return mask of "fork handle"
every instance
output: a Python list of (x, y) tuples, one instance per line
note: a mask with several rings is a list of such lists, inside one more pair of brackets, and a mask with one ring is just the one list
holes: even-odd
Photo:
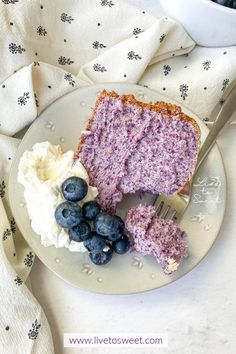
[(224, 127), (229, 121), (232, 115), (236, 109), (236, 88), (234, 88), (230, 93), (223, 104), (213, 124), (211, 129), (206, 138), (200, 150), (197, 163), (194, 174), (196, 174), (197, 171), (214, 145), (218, 136), (223, 129)]

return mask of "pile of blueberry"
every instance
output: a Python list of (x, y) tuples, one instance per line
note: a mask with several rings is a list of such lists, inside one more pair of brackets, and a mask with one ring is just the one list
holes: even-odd
[(214, 2), (219, 4), (221, 5), (235, 9), (236, 9), (236, 0), (211, 0), (214, 1)]
[(95, 201), (89, 201), (83, 204), (82, 209), (77, 202), (83, 200), (87, 194), (88, 188), (87, 182), (78, 177), (69, 177), (62, 185), (61, 190), (66, 201), (57, 206), (55, 213), (55, 219), (60, 226), (67, 229), (71, 240), (78, 242), (82, 242), (89, 252), (89, 256), (92, 262), (97, 265), (102, 265), (108, 263), (112, 257), (113, 251), (119, 254), (124, 254), (130, 249), (130, 242), (128, 236), (124, 234), (124, 221), (118, 216), (108, 212), (102, 212), (99, 204)]

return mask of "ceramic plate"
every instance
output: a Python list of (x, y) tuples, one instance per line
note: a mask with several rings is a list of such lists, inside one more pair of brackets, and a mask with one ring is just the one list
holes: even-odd
[[(78, 89), (58, 100), (42, 113), (31, 126), (20, 145), (12, 164), (9, 185), (9, 194), (12, 210), (17, 223), (25, 239), (43, 263), (60, 277), (71, 284), (90, 291), (111, 294), (125, 294), (145, 291), (161, 287), (174, 281), (193, 269), (206, 255), (217, 237), (224, 215), (226, 196), (226, 182), (225, 173), (220, 153), (216, 145), (212, 150), (195, 179), (191, 204), (183, 217), (181, 224), (182, 229), (186, 231), (188, 238), (189, 255), (176, 272), (171, 275), (164, 275), (160, 266), (151, 255), (143, 257), (136, 253), (131, 253), (121, 256), (115, 255), (110, 263), (104, 266), (97, 266), (91, 263), (87, 253), (80, 254), (70, 252), (66, 249), (57, 249), (53, 246), (46, 248), (41, 245), (39, 236), (32, 230), (23, 195), (23, 188), (17, 181), (17, 174), (19, 161), (23, 153), (38, 142), (48, 141), (54, 144), (60, 144), (64, 150), (76, 149), (80, 134), (84, 128), (100, 91), (105, 88), (107, 90), (114, 90), (122, 94), (134, 94), (138, 100), (149, 101), (165, 100), (174, 103), (173, 101), (157, 93), (146, 88), (134, 85), (114, 83), (110, 84), (102, 84)], [(140, 202), (140, 197), (127, 195), (119, 206), (118, 211), (122, 217), (129, 207), (134, 204)], [(206, 136), (209, 130), (200, 119), (183, 107), (183, 111), (197, 120), (202, 132), (202, 141)], [(144, 198), (151, 203), (153, 196), (149, 195)]]

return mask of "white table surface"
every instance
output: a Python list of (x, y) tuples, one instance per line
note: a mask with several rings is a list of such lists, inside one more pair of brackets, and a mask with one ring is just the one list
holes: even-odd
[[(236, 322), (236, 200), (236, 161), (235, 157), (236, 145), (236, 124), (227, 127), (220, 138), (218, 143), (224, 159), (228, 182), (227, 207), (224, 221), (218, 238), (208, 255), (193, 271), (174, 283), (161, 289), (142, 294), (123, 296), (112, 296), (89, 293), (70, 286), (60, 279), (49, 270), (37, 259), (30, 276), (34, 294), (44, 309), (52, 330), (56, 354), (66, 354), (75, 353), (88, 354), (92, 353), (101, 354), (109, 353), (126, 354), (141, 353), (149, 354), (156, 353), (193, 354), (234, 354), (236, 350), (235, 326)], [(147, 347), (143, 348), (77, 348), (63, 348), (63, 332), (118, 333), (122, 332), (131, 333), (168, 333), (169, 339), (169, 349), (152, 350)], [(158, 0), (128, 0), (132, 3), (142, 7), (154, 15), (162, 14)]]

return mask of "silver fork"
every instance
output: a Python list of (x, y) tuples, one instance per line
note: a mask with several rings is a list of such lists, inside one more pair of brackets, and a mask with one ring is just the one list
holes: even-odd
[(154, 201), (153, 205), (156, 207), (157, 215), (165, 219), (172, 219), (179, 223), (189, 204), (191, 200), (192, 188), (194, 177), (205, 159), (215, 143), (217, 138), (225, 126), (229, 121), (236, 108), (236, 87), (230, 93), (223, 104), (215, 120), (210, 131), (201, 148), (199, 154), (198, 159), (194, 173), (190, 181), (177, 193), (172, 196), (159, 195)]

